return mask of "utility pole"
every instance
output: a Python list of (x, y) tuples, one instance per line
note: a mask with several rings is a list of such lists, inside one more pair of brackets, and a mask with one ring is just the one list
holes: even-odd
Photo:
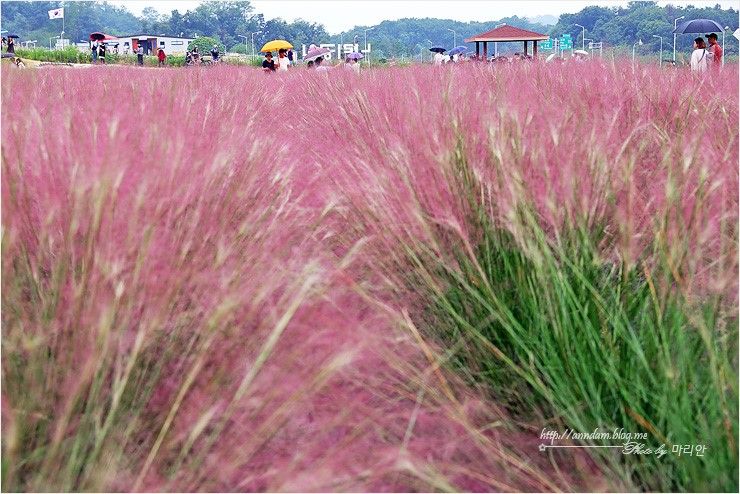
[(673, 47), (673, 62), (675, 66), (676, 64), (676, 35), (675, 31), (677, 27), (677, 21), (684, 18), (684, 16), (681, 16), (681, 17), (674, 19), (674, 31), (673, 38), (674, 36)]

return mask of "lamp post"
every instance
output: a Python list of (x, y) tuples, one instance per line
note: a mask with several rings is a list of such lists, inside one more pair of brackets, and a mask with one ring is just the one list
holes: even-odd
[(723, 34), (722, 43), (722, 52), (721, 67), (724, 67), (725, 61), (725, 51), (724, 53), (725, 47), (725, 32), (731, 28), (729, 26), (725, 26), (722, 33)]
[(581, 25), (576, 23), (575, 26), (583, 28), (582, 29), (582, 50), (586, 51), (585, 50), (585, 27)]
[(257, 34), (261, 33), (261, 31), (257, 31), (257, 32), (250, 33), (252, 44), (252, 60), (254, 60), (255, 54), (255, 48), (254, 39), (254, 35)]
[(245, 57), (247, 56), (248, 46), (248, 36), (244, 35), (236, 35), (239, 37), (244, 38), (245, 42)]
[[(434, 45), (433, 44), (431, 40), (427, 40), (428, 44), (429, 42), (430, 48)], [(433, 55), (430, 55), (430, 63), (433, 62)]]
[(448, 28), (447, 29), (447, 30), (453, 32), (453, 49), (457, 46), (456, 43), (456, 34), (455, 30)]
[(365, 52), (367, 52), (368, 45), (367, 44), (367, 32), (372, 30), (375, 28), (369, 28), (364, 30), (364, 40)]
[[(499, 54), (498, 51), (498, 42), (494, 42), (494, 54), (497, 58)], [(506, 23), (503, 23), (495, 25), (494, 29), (507, 25)]]
[(634, 66), (635, 60), (635, 50), (637, 45), (638, 45), (642, 46), (643, 44), (641, 40), (641, 39), (639, 40), (633, 44), (633, 48), (632, 61), (633, 66)]
[(677, 27), (677, 21), (682, 19), (686, 16), (681, 16), (681, 17), (674, 19), (674, 33), (673, 38), (674, 36), (673, 47), (673, 60), (674, 66), (676, 63), (676, 35), (675, 31)]
[(652, 37), (660, 38), (660, 54), (659, 67), (662, 67), (662, 53), (663, 49), (662, 47), (663, 43), (663, 39), (662, 36), (656, 35), (652, 35)]

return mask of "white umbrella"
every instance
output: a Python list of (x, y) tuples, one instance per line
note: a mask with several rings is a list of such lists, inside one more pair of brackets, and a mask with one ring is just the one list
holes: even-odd
[(572, 53), (577, 54), (584, 55), (588, 56), (590, 54), (587, 51), (583, 50), (576, 50)]
[(545, 61), (547, 62), (551, 62), (556, 56), (556, 53), (553, 53), (547, 57)]

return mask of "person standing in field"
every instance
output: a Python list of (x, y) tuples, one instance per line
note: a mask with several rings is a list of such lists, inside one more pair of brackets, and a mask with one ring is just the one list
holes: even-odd
[(158, 63), (159, 67), (165, 67), (166, 63), (166, 55), (163, 49), (159, 47), (158, 52)]
[(210, 51), (212, 58), (213, 61), (216, 62), (218, 61), (220, 54), (219, 50), (217, 45), (214, 45), (213, 49)]
[(265, 56), (267, 58), (263, 61), (262, 66), (263, 72), (270, 73), (268, 72), (273, 72), (276, 70), (275, 63), (272, 57), (272, 53), (271, 52), (267, 52)]
[(7, 47), (7, 53), (13, 53), (14, 55), (15, 50), (15, 46), (14, 39), (11, 37), (8, 38)]
[(139, 45), (137, 49), (137, 56), (138, 64), (141, 66), (145, 65), (144, 64), (144, 58), (143, 60), (144, 54), (144, 50), (142, 45)]
[(287, 57), (289, 61), (290, 66), (293, 66), (294, 64), (294, 53), (292, 49), (289, 49), (287, 53)]
[(98, 58), (100, 62), (100, 63), (104, 64), (107, 62), (105, 61), (106, 55), (106, 47), (104, 43), (101, 43), (98, 49)]
[(92, 63), (95, 64), (97, 63), (98, 55), (98, 49), (99, 45), (97, 40), (92, 43), (91, 49), (92, 55)]
[(286, 55), (286, 49), (280, 49), (278, 53), (277, 70), (280, 71), (288, 71), (290, 63)]
[(709, 45), (707, 52), (713, 56), (710, 57), (712, 66), (711, 68), (719, 70), (721, 67), (723, 52), (722, 47), (717, 43), (718, 38), (716, 33), (711, 33), (707, 35), (707, 41)]
[(694, 42), (694, 50), (692, 53), (690, 61), (690, 68), (692, 72), (701, 73), (706, 72), (708, 64), (708, 59), (705, 40), (701, 37), (697, 37)]

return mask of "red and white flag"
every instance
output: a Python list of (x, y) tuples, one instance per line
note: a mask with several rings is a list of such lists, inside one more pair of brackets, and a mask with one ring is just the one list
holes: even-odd
[(49, 18), (52, 19), (57, 19), (64, 18), (64, 8), (58, 8), (60, 9), (52, 10), (48, 11)]

